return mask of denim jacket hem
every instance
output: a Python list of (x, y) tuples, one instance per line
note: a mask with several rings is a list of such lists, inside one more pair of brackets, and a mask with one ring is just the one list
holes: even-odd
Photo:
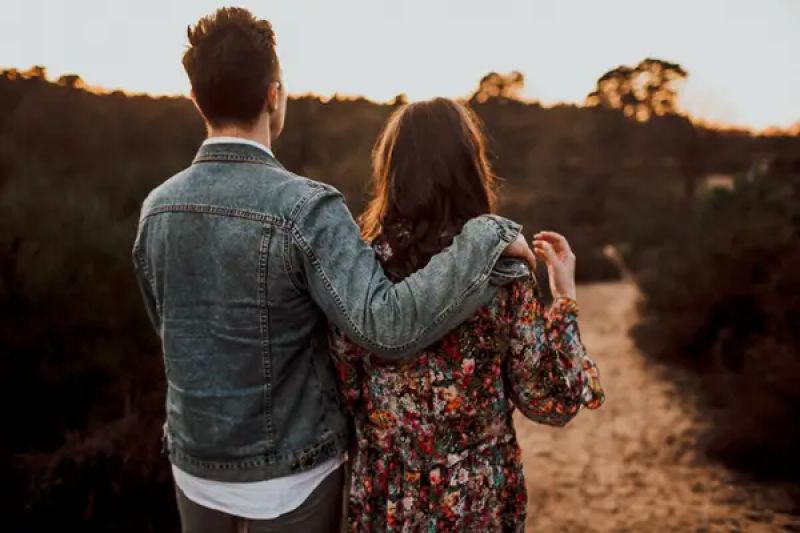
[(205, 479), (226, 482), (247, 482), (262, 481), (291, 475), (310, 470), (327, 460), (343, 454), (347, 445), (347, 433), (344, 431), (336, 433), (329, 433), (319, 440), (299, 450), (282, 454), (271, 454), (259, 455), (237, 459), (218, 460), (198, 459), (173, 443), (167, 443), (167, 452), (170, 462), (184, 472)]

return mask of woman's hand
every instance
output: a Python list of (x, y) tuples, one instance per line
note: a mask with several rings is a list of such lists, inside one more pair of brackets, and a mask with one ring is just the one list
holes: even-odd
[(533, 241), (534, 251), (536, 255), (545, 261), (548, 271), (551, 292), (554, 298), (562, 297), (576, 299), (575, 270), (576, 258), (565, 237), (557, 233), (549, 231), (543, 231), (534, 235)]

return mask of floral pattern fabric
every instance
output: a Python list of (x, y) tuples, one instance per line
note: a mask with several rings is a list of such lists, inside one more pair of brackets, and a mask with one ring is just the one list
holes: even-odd
[[(604, 401), (596, 367), (583, 348), (577, 322), (578, 308), (574, 300), (556, 299), (549, 310), (541, 303), (534, 278), (501, 288), (492, 302), (459, 327), (413, 359), (401, 362), (387, 362), (355, 345), (337, 331), (332, 331), (332, 346), (344, 405), (353, 422), (354, 443), (350, 451), (352, 477), (348, 506), (348, 528), (354, 532), (524, 531), (527, 498), (519, 447), (511, 417), (515, 407), (532, 421), (559, 426), (566, 424), (584, 406), (594, 410)], [(385, 244), (375, 248), (383, 259), (391, 252)]]

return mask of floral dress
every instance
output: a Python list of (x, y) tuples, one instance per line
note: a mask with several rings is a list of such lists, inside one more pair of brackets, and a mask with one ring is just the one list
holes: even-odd
[[(521, 458), (512, 419), (515, 406), (530, 420), (562, 427), (583, 407), (598, 408), (604, 400), (596, 366), (587, 355), (579, 335), (577, 319), (578, 309), (575, 300), (559, 298), (547, 310), (538, 296), (535, 278), (502, 287), (489, 305), (414, 358), (401, 362), (387, 362), (357, 346), (337, 331), (332, 332), (332, 345), (343, 400), (354, 427), (354, 444), (350, 451), (352, 474), (348, 508), (348, 528), (354, 532), (524, 531), (527, 498)], [(384, 262), (392, 251), (385, 244), (374, 247)]]

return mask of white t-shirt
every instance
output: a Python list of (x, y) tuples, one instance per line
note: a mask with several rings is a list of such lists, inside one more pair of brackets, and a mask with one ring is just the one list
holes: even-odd
[(204, 507), (224, 512), (231, 515), (251, 519), (273, 519), (298, 508), (322, 482), (325, 478), (342, 465), (343, 457), (335, 457), (324, 462), (311, 470), (283, 477), (257, 482), (223, 482), (204, 479), (189, 474), (172, 465), (172, 469), (175, 483), (187, 498)]
[[(328, 460), (310, 470), (287, 476), (258, 482), (223, 482), (204, 479), (189, 474), (172, 465), (172, 471), (176, 484), (186, 497), (204, 507), (224, 512), (235, 516), (252, 519), (272, 519), (292, 511), (301, 505), (322, 482), (329, 475), (344, 463), (343, 455)], [(211, 137), (202, 144), (229, 143), (246, 144), (257, 147), (272, 155), (271, 149), (252, 140), (233, 137)]]

